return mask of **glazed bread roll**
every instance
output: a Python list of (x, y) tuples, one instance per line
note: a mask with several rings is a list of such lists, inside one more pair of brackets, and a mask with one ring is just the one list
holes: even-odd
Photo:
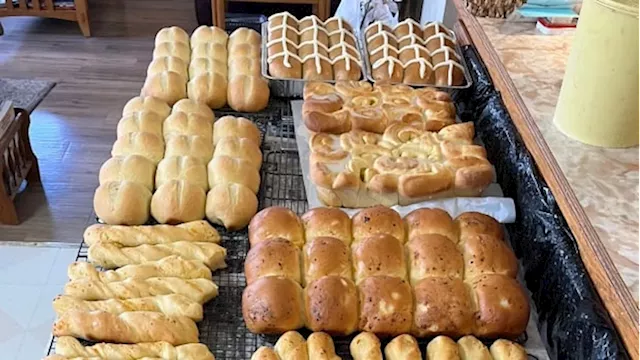
[(491, 355), (494, 360), (524, 360), (528, 359), (527, 353), (524, 348), (520, 345), (505, 339), (498, 339), (491, 345), (490, 350)]
[(209, 138), (202, 136), (172, 135), (167, 140), (165, 157), (180, 156), (190, 156), (199, 159), (203, 164), (207, 164), (211, 160), (213, 152), (213, 145)]
[(251, 360), (280, 360), (278, 356), (274, 350), (266, 346), (262, 346), (256, 350), (251, 356)]
[(335, 238), (327, 237), (318, 237), (306, 242), (303, 251), (303, 259), (304, 275), (303, 284), (306, 285), (322, 277), (329, 275), (335, 275), (347, 279), (352, 280), (351, 267), (351, 260), (349, 248), (345, 243)]
[(337, 355), (335, 351), (335, 347), (334, 343), (332, 339), (328, 334), (320, 332), (315, 332), (308, 336), (307, 343), (308, 351), (310, 360), (340, 360), (341, 358)]
[(207, 169), (203, 163), (197, 158), (190, 156), (172, 156), (170, 157), (165, 157), (158, 165), (155, 178), (155, 184), (156, 188), (160, 188), (165, 184), (174, 181), (186, 181), (194, 185), (199, 187), (205, 191), (209, 190), (207, 175)]
[(174, 226), (170, 225), (125, 226), (96, 224), (90, 226), (85, 230), (83, 238), (85, 243), (91, 246), (99, 241), (119, 243), (120, 245), (131, 247), (146, 244), (150, 245), (171, 243), (181, 241), (219, 243), (220, 237), (217, 231), (206, 221), (195, 221)]
[(408, 283), (398, 278), (389, 276), (376, 276), (364, 279), (358, 286), (360, 299), (360, 316), (359, 329), (362, 331), (367, 331), (375, 333), (381, 336), (397, 336), (410, 331), (413, 311), (413, 295), (410, 287)]
[(161, 138), (149, 133), (143, 132), (132, 132), (118, 138), (114, 143), (111, 154), (113, 157), (131, 155), (140, 155), (147, 158), (156, 164), (164, 157), (164, 142)]
[(77, 357), (91, 357), (95, 356), (104, 359), (141, 359), (147, 357), (163, 357), (176, 360), (214, 360), (214, 357), (209, 350), (206, 345), (197, 343), (191, 344), (187, 344), (175, 347), (167, 342), (150, 342), (131, 345), (125, 344), (120, 344), (100, 343), (90, 346), (85, 347), (76, 338), (65, 336), (57, 338), (55, 349), (56, 353), (70, 358)]
[(382, 360), (381, 342), (380, 341), (375, 334), (368, 332), (362, 332), (355, 337), (354, 337), (350, 344), (350, 353), (354, 360)]
[(425, 208), (412, 211), (404, 218), (406, 225), (408, 239), (412, 239), (420, 235), (436, 234), (444, 237), (451, 241), (454, 245), (458, 243), (458, 236), (456, 228), (452, 218), (446, 211), (439, 209), (428, 209)]
[(168, 138), (173, 135), (184, 135), (193, 136), (198, 135), (212, 140), (213, 134), (212, 135), (213, 127), (212, 121), (196, 113), (192, 113), (188, 114), (183, 112), (174, 112), (164, 121), (163, 128), (163, 134), (164, 138)]
[(353, 256), (354, 278), (357, 285), (366, 278), (373, 276), (382, 275), (393, 276), (406, 281), (406, 269), (404, 253), (402, 244), (396, 239), (388, 235), (378, 234), (363, 239), (354, 245)]
[(141, 280), (128, 279), (120, 282), (102, 283), (104, 282), (89, 280), (76, 280), (68, 282), (64, 288), (64, 295), (83, 300), (131, 299), (161, 295), (178, 294), (186, 297), (193, 301), (203, 304), (212, 299), (218, 295), (218, 287), (211, 280), (203, 279), (185, 279), (166, 277), (168, 278), (152, 278)]
[(147, 262), (140, 264), (124, 266), (115, 270), (99, 271), (92, 265), (86, 262), (75, 262), (69, 265), (67, 273), (70, 280), (89, 279), (104, 282), (109, 282), (122, 281), (129, 278), (141, 280), (153, 277), (176, 277), (184, 279), (191, 279), (202, 278), (212, 280), (211, 270), (201, 262), (197, 260), (187, 260), (179, 256), (172, 255), (156, 261)]
[(185, 180), (170, 180), (159, 186), (153, 195), (151, 201), (151, 214), (159, 223), (166, 224), (175, 224), (204, 219), (206, 195), (205, 190), (201, 187)]
[(56, 297), (53, 302), (53, 306), (54, 310), (59, 316), (68, 311), (77, 310), (86, 312), (97, 311), (103, 311), (118, 315), (125, 312), (136, 311), (144, 311), (157, 312), (172, 317), (187, 317), (195, 321), (201, 321), (203, 317), (203, 310), (202, 305), (184, 296), (176, 294), (172, 294), (120, 300), (116, 299), (111, 299), (99, 301), (91, 301), (81, 300), (73, 297), (62, 295)]
[(281, 360), (309, 360), (307, 344), (304, 338), (296, 331), (288, 331), (281, 336), (275, 344), (274, 349), (280, 359)]
[(270, 93), (268, 82), (260, 76), (252, 76), (240, 74), (229, 79), (227, 91), (227, 100), (229, 107), (238, 112), (258, 112), (266, 108), (268, 104)]
[(255, 169), (259, 171), (262, 163), (262, 153), (257, 145), (253, 141), (246, 138), (228, 137), (220, 139), (217, 143), (214, 154), (216, 157), (225, 155), (232, 157), (245, 159), (253, 165)]
[(153, 190), (154, 178), (156, 167), (154, 163), (146, 157), (139, 155), (127, 155), (123, 156), (113, 157), (107, 160), (101, 167), (99, 173), (99, 183), (102, 184), (113, 181), (128, 181), (138, 183), (151, 191)]
[(256, 195), (260, 185), (260, 176), (258, 172), (252, 164), (246, 160), (223, 155), (212, 158), (208, 165), (208, 184), (210, 188), (220, 185), (225, 185), (235, 183), (243, 185), (250, 189)]
[(415, 286), (419, 281), (430, 276), (443, 277), (447, 277), (457, 279), (462, 279), (464, 270), (464, 261), (463, 256), (459, 251), (455, 244), (447, 238), (438, 234), (413, 236), (406, 246), (406, 251), (413, 255), (408, 258), (407, 262), (409, 270), (411, 284)]
[(360, 211), (352, 219), (353, 234), (354, 242), (357, 242), (367, 237), (378, 234), (385, 234), (393, 236), (402, 243), (406, 241), (403, 221), (398, 213), (390, 208), (385, 206), (375, 206)]
[(297, 247), (301, 249), (304, 244), (304, 233), (302, 225), (296, 214), (292, 211), (283, 207), (270, 207), (260, 211), (251, 221), (249, 228), (249, 240), (251, 247), (255, 246), (260, 242), (275, 238), (280, 238), (288, 240)]
[(384, 355), (387, 360), (422, 360), (422, 356), (420, 351), (419, 346), (415, 338), (406, 334), (398, 336), (388, 343), (384, 350)]
[(444, 336), (438, 336), (431, 340), (428, 344), (426, 350), (426, 358), (429, 360), (443, 360), (460, 359), (460, 353), (457, 345), (451, 338)]
[(173, 105), (173, 107), (170, 112), (172, 114), (180, 112), (186, 113), (188, 115), (195, 113), (213, 122), (215, 117), (213, 111), (206, 104), (198, 102), (192, 99), (182, 99)]
[(258, 201), (256, 195), (247, 187), (243, 185), (234, 183), (227, 183), (213, 186), (207, 195), (205, 214), (208, 220), (212, 223), (222, 225), (229, 230), (238, 230), (245, 227), (256, 213), (258, 206)]
[(89, 312), (77, 311), (68, 311), (58, 318), (53, 327), (53, 336), (71, 336), (91, 341), (102, 341), (122, 343), (140, 343), (160, 341), (165, 341), (173, 345), (179, 345), (198, 342), (198, 330), (194, 321), (186, 317), (169, 317), (160, 313), (148, 312), (128, 312), (116, 315), (100, 311)]
[(227, 80), (225, 76), (216, 72), (205, 72), (194, 77), (187, 83), (187, 93), (189, 98), (199, 102), (201, 102), (214, 109), (222, 108), (227, 102)]
[(99, 219), (107, 224), (118, 225), (140, 225), (146, 223), (149, 218), (149, 211), (151, 199), (151, 193), (148, 188), (138, 183), (129, 181), (110, 181), (100, 185), (96, 190), (94, 197), (94, 210)]
[(202, 43), (211, 43), (222, 44), (226, 45), (229, 36), (225, 31), (219, 28), (214, 26), (210, 26), (202, 25), (195, 29), (191, 36), (190, 40), (192, 47), (194, 47)]
[(189, 63), (190, 59), (190, 47), (188, 43), (178, 42), (167, 41), (156, 44), (154, 49), (152, 58), (154, 59), (167, 56), (176, 57), (180, 58), (184, 63)]
[(308, 242), (313, 239), (319, 237), (330, 237), (340, 240), (346, 244), (347, 246), (351, 244), (352, 239), (351, 230), (351, 220), (345, 212), (335, 208), (326, 208), (323, 207), (310, 210), (301, 217), (305, 232), (305, 236)]
[(167, 27), (160, 29), (156, 35), (154, 42), (156, 46), (164, 42), (179, 42), (184, 44), (189, 45), (189, 37), (186, 31), (180, 27), (174, 26), (170, 26), (172, 27)]
[(323, 331), (335, 336), (344, 336), (352, 334), (357, 328), (358, 324), (358, 295), (356, 287), (350, 280), (337, 276), (325, 276), (308, 284), (304, 291), (304, 300), (306, 315), (306, 327), (313, 331)]
[(247, 285), (262, 277), (271, 276), (280, 276), (287, 277), (299, 283), (301, 282), (300, 265), (300, 258), (299, 249), (285, 239), (273, 238), (268, 241), (264, 241), (253, 247), (247, 253), (244, 264), (245, 274)]
[(214, 146), (217, 146), (221, 139), (228, 137), (245, 138), (253, 141), (255, 145), (259, 147), (261, 144), (261, 135), (260, 131), (252, 121), (242, 117), (227, 116), (223, 116), (214, 123), (213, 138)]
[[(458, 340), (457, 344), (459, 349), (461, 360), (493, 360), (489, 350), (481, 341), (476, 338), (472, 336), (464, 336)], [(526, 353), (525, 358), (526, 360)]]
[(185, 78), (181, 74), (171, 71), (163, 71), (147, 77), (141, 91), (141, 96), (153, 96), (171, 105), (175, 104), (179, 100), (187, 97)]
[(150, 133), (162, 139), (162, 131), (164, 119), (154, 112), (144, 111), (139, 112), (130, 114), (121, 118), (117, 126), (117, 137), (120, 138), (126, 136), (126, 134), (138, 132), (143, 132)]
[(189, 77), (187, 66), (188, 64), (184, 62), (181, 58), (173, 56), (167, 56), (163, 57), (159, 57), (152, 60), (147, 69), (147, 78), (161, 72), (170, 71), (177, 73), (182, 77), (185, 83), (186, 83)]
[(125, 105), (122, 112), (122, 116), (126, 116), (140, 111), (149, 111), (153, 112), (157, 114), (162, 118), (166, 118), (169, 114), (171, 110), (170, 106), (165, 102), (159, 99), (152, 97), (142, 97), (138, 96), (129, 100)]
[(285, 277), (264, 277), (255, 281), (250, 285), (246, 287), (243, 293), (242, 304), (243, 317), (248, 330), (253, 333), (264, 334), (280, 334), (286, 331), (299, 329), (304, 326), (304, 318), (302, 300), (302, 289), (298, 283)]
[(202, 262), (207, 265), (210, 269), (214, 270), (226, 267), (225, 261), (226, 253), (226, 249), (214, 243), (207, 243), (181, 241), (166, 244), (148, 245), (142, 245), (134, 247), (124, 247), (118, 243), (104, 242), (98, 242), (90, 247), (88, 251), (88, 258), (90, 262), (107, 269), (116, 268), (132, 264), (141, 264), (151, 261), (156, 261), (171, 255), (177, 255), (189, 260), (197, 260)]
[(427, 277), (414, 285), (415, 307), (412, 332), (416, 337), (430, 337), (442, 334), (458, 337), (472, 332), (474, 324), (474, 307), (469, 296), (469, 290), (467, 286), (462, 280), (443, 277)]

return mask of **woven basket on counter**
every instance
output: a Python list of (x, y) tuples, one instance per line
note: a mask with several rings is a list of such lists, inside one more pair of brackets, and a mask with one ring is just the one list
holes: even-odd
[(475, 16), (497, 18), (505, 18), (517, 8), (526, 3), (526, 0), (465, 0), (466, 8)]

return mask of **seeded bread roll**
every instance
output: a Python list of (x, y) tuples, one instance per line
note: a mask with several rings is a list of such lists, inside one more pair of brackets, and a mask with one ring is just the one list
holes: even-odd
[(96, 190), (94, 197), (94, 210), (99, 218), (107, 224), (118, 225), (140, 225), (146, 223), (149, 218), (149, 211), (151, 199), (151, 193), (147, 187), (138, 183), (129, 181), (110, 181), (100, 185)]
[(357, 329), (358, 323), (358, 295), (356, 287), (350, 280), (337, 276), (324, 276), (308, 284), (304, 290), (304, 301), (306, 313), (306, 327), (313, 331), (323, 331), (329, 334), (339, 336), (344, 336), (349, 335)]
[(209, 185), (212, 188), (217, 185), (224, 185), (234, 183), (243, 185), (250, 189), (253, 193), (257, 194), (260, 184), (260, 175), (253, 165), (249, 161), (239, 158), (230, 157), (230, 156), (221, 155), (213, 158), (209, 163), (207, 168)]
[(201, 136), (212, 141), (212, 135), (213, 125), (211, 120), (201, 115), (194, 113), (174, 112), (164, 121), (163, 128), (163, 135), (165, 139), (173, 135)]
[(352, 281), (350, 252), (348, 246), (343, 242), (335, 238), (327, 237), (318, 237), (306, 242), (303, 251), (304, 277), (304, 286), (324, 276), (331, 275), (336, 275)]
[(304, 310), (302, 300), (302, 289), (299, 284), (292, 280), (285, 277), (265, 277), (257, 280), (244, 289), (242, 303), (243, 317), (248, 330), (254, 333), (265, 334), (280, 334), (287, 331), (299, 329), (304, 326)]
[(310, 210), (304, 214), (301, 218), (305, 231), (307, 242), (312, 239), (319, 237), (330, 237), (338, 239), (345, 243), (347, 246), (351, 244), (352, 237), (351, 232), (351, 220), (347, 214), (339, 209), (331, 208), (321, 208), (323, 207)]
[(296, 247), (301, 248), (304, 244), (304, 234), (302, 225), (297, 215), (290, 210), (282, 207), (270, 207), (261, 211), (253, 217), (249, 226), (249, 242), (252, 247), (263, 241), (278, 237), (285, 239), (293, 243)]
[(156, 137), (162, 138), (162, 131), (164, 118), (154, 112), (148, 111), (140, 111), (122, 117), (118, 123), (117, 128), (117, 137), (119, 138), (124, 136), (129, 133), (138, 132), (146, 132), (158, 136)]
[(129, 181), (139, 183), (151, 191), (153, 191), (154, 175), (156, 170), (156, 166), (152, 161), (145, 157), (140, 155), (128, 155), (124, 156), (119, 156), (110, 158), (101, 166), (99, 174), (99, 183), (102, 184), (112, 181)]
[(125, 105), (123, 109), (122, 116), (126, 116), (136, 112), (143, 111), (149, 111), (157, 113), (160, 117), (165, 118), (168, 116), (171, 110), (170, 106), (165, 102), (159, 99), (152, 97), (142, 97), (138, 96), (129, 100)]
[(207, 219), (213, 223), (222, 225), (229, 230), (238, 230), (244, 228), (255, 214), (258, 207), (258, 201), (256, 196), (250, 189), (243, 185), (234, 183), (227, 183), (213, 186), (207, 195), (206, 208), (205, 212)]
[(180, 112), (186, 113), (188, 115), (195, 113), (202, 116), (207, 119), (213, 122), (215, 117), (213, 111), (206, 104), (198, 102), (192, 99), (182, 99), (173, 105), (173, 107), (170, 112), (172, 114)]
[(396, 277), (384, 276), (377, 276), (364, 279), (358, 286), (360, 299), (360, 311), (359, 330), (372, 332), (381, 336), (395, 336), (410, 332), (413, 309), (413, 295), (410, 287), (408, 283)]
[(458, 235), (455, 226), (451, 217), (446, 211), (439, 209), (432, 209), (422, 208), (410, 212), (405, 218), (408, 239), (411, 239), (419, 235), (434, 234), (438, 234), (445, 237), (455, 244), (458, 242)]
[(160, 224), (177, 224), (204, 219), (205, 215), (205, 206), (206, 194), (203, 188), (188, 181), (182, 180), (170, 180), (159, 186), (153, 195), (151, 202), (151, 214)]
[(367, 237), (378, 234), (385, 234), (393, 236), (399, 241), (403, 243), (406, 241), (405, 237), (404, 224), (401, 218), (397, 212), (385, 206), (376, 206), (359, 211), (354, 217), (352, 222), (354, 242), (357, 242)]
[(141, 96), (152, 96), (166, 102), (170, 105), (174, 104), (179, 100), (187, 97), (185, 78), (178, 73), (171, 71), (163, 71), (147, 77), (141, 91)]
[(464, 260), (462, 255), (454, 243), (444, 236), (437, 234), (431, 234), (427, 235), (419, 235), (412, 238), (406, 245), (407, 257), (407, 261), (409, 269), (411, 284), (415, 286), (420, 280), (431, 276), (452, 278), (453, 279), (462, 279), (464, 270)]
[(267, 241), (262, 242), (251, 248), (247, 254), (244, 265), (246, 281), (248, 285), (260, 278), (268, 276), (283, 276), (291, 279), (299, 283), (301, 282), (300, 265), (300, 251), (292, 243), (285, 239), (274, 238)]
[(160, 138), (152, 134), (144, 132), (132, 132), (134, 133), (129, 133), (117, 139), (113, 146), (111, 154), (113, 157), (131, 155), (140, 155), (147, 158), (156, 164), (163, 158), (165, 149), (163, 140)]
[(353, 254), (354, 277), (356, 284), (361, 283), (365, 278), (378, 275), (386, 275), (396, 277), (406, 281), (406, 268), (404, 254), (402, 244), (392, 236), (379, 234), (365, 238), (354, 245)]
[(230, 137), (226, 137), (220, 139), (217, 143), (214, 154), (216, 157), (225, 155), (232, 157), (245, 159), (253, 165), (258, 172), (260, 170), (262, 162), (262, 153), (257, 145), (251, 140), (244, 138)]
[(203, 136), (173, 135), (166, 140), (166, 148), (165, 157), (180, 156), (190, 156), (196, 158), (201, 161), (203, 165), (208, 163), (211, 160), (213, 152), (213, 145), (209, 138)]
[(189, 156), (171, 156), (163, 159), (158, 165), (155, 178), (155, 185), (156, 189), (160, 187), (167, 182), (175, 180), (187, 181), (201, 188), (205, 191), (209, 189), (207, 177), (207, 171), (205, 165), (197, 158)]
[(223, 116), (216, 121), (214, 125), (213, 138), (214, 146), (217, 146), (221, 139), (228, 137), (246, 138), (254, 142), (259, 147), (261, 143), (261, 134), (258, 128), (252, 121), (242, 117), (227, 116)]

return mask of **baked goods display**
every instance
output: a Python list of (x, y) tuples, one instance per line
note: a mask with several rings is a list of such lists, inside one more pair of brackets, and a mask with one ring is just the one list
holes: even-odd
[(456, 42), (454, 33), (443, 25), (436, 22), (428, 23), (423, 26), (412, 19), (405, 19), (392, 28), (378, 21), (371, 24), (364, 31), (363, 40), (366, 45), (366, 51), (368, 55), (371, 79), (375, 82), (381, 81), (393, 83), (401, 83), (420, 86), (431, 85), (446, 87), (465, 85), (465, 68), (461, 64), (461, 58), (455, 51)]
[[(274, 207), (265, 209), (256, 215), (249, 226), (250, 249), (245, 261), (247, 284), (242, 300), (243, 315), (247, 328), (254, 333), (281, 333), (303, 327), (336, 335), (349, 335), (357, 330), (370, 332), (387, 337), (410, 333), (418, 337), (475, 335), (483, 338), (516, 337), (524, 331), (529, 318), (529, 304), (523, 289), (515, 278), (518, 270), (515, 256), (504, 240), (503, 229), (493, 218), (477, 213), (464, 213), (454, 219), (440, 209), (417, 209), (403, 219), (394, 211), (382, 205), (362, 210), (350, 220), (337, 209), (312, 209), (299, 220), (289, 209)], [(342, 239), (318, 236), (319, 230), (331, 226)]]
[(275, 14), (269, 17), (267, 27), (267, 37), (266, 41), (268, 72), (273, 78), (282, 79), (299, 79), (319, 81), (346, 80), (360, 80), (362, 76), (362, 62), (352, 26), (340, 17), (332, 17), (323, 22), (313, 14), (299, 20), (287, 12)]
[(258, 348), (252, 355), (251, 360), (267, 360), (292, 359), (301, 360), (305, 359), (312, 360), (336, 360), (341, 358), (336, 355), (334, 342), (328, 334), (321, 332), (315, 332), (309, 335), (306, 341), (301, 334), (295, 331), (290, 331), (281, 335), (273, 348), (265, 346)]
[(402, 85), (374, 85), (364, 82), (339, 82), (334, 85), (325, 83), (312, 82), (305, 84), (304, 95), (304, 102), (302, 108), (302, 120), (309, 131), (316, 133), (342, 134), (354, 130), (358, 130), (382, 134), (390, 126), (397, 123), (409, 125), (421, 131), (438, 131), (447, 126), (455, 123), (456, 117), (455, 107), (450, 97), (447, 93), (428, 88), (416, 89)]
[(217, 27), (209, 27), (204, 25), (197, 28), (191, 35), (191, 60), (189, 66), (189, 81), (187, 85), (188, 97), (201, 103), (207, 104), (208, 107), (215, 109), (223, 107), (227, 101), (226, 95), (227, 89), (227, 46), (228, 34), (223, 30)]
[(267, 80), (262, 77), (261, 72), (261, 36), (256, 31), (246, 28), (239, 28), (232, 33), (229, 37), (228, 46), (228, 77), (229, 81), (227, 91), (227, 100), (229, 107), (236, 111), (243, 112), (259, 112), (267, 107), (270, 95), (270, 91)]

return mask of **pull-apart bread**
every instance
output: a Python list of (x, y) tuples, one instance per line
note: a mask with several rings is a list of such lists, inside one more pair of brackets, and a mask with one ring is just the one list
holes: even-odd
[(440, 23), (434, 22), (422, 26), (413, 19), (406, 19), (396, 25), (393, 29), (380, 22), (374, 22), (365, 29), (364, 38), (366, 44), (371, 70), (371, 75), (375, 81), (380, 81), (418, 85), (455, 86), (463, 85), (465, 81), (464, 68), (461, 64), (461, 59), (454, 49), (456, 45), (455, 36), (453, 32)]
[(227, 87), (228, 81), (227, 72), (227, 44), (229, 36), (224, 30), (216, 27), (209, 27), (204, 25), (197, 28), (191, 36), (191, 60), (188, 67), (189, 81), (187, 85), (188, 98), (206, 104), (209, 108), (217, 109), (223, 107), (227, 101)]
[(299, 20), (287, 12), (270, 15), (268, 24), (267, 59), (269, 73), (273, 78), (314, 80), (320, 81), (341, 80), (359, 80), (362, 76), (362, 63), (356, 43), (356, 39), (351, 25), (339, 17), (332, 17), (323, 22), (314, 15), (308, 16)]
[(227, 47), (228, 53), (228, 74), (229, 82), (227, 92), (227, 100), (229, 107), (236, 111), (243, 112), (257, 112), (262, 110), (267, 107), (270, 94), (270, 91), (267, 80), (262, 77), (261, 70), (261, 37), (259, 33), (254, 30), (246, 28), (239, 28), (230, 35)]

